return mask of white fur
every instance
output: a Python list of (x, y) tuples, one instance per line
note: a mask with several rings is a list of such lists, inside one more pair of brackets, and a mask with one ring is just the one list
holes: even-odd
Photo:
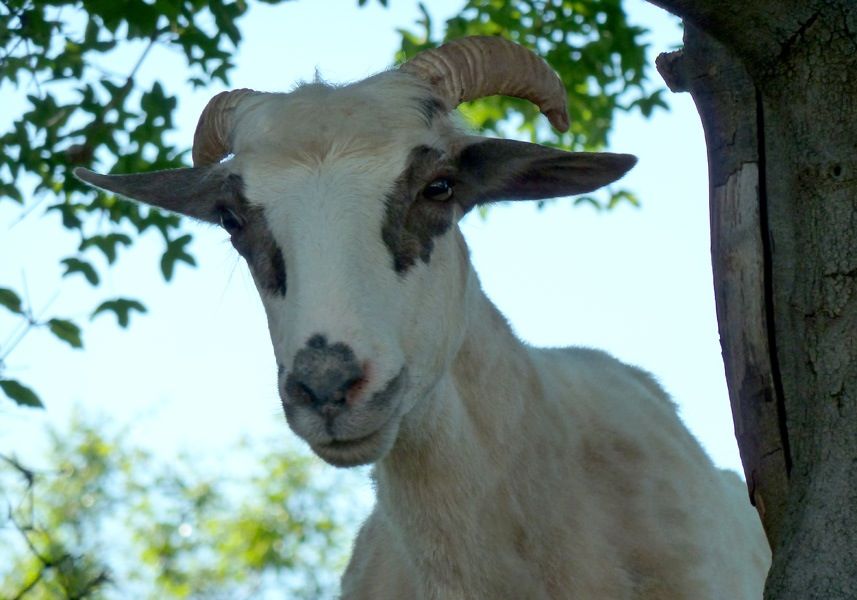
[(458, 226), (439, 237), (428, 265), (419, 260), (403, 277), (392, 270), (390, 252), (381, 239), (385, 195), (403, 168), (410, 149), (419, 143), (452, 150), (462, 137), (445, 116), (428, 128), (412, 101), (426, 92), (414, 79), (389, 72), (343, 89), (311, 84), (291, 94), (255, 98), (238, 115), (231, 168), (242, 175), (248, 200), (262, 208), (287, 264), (288, 291), (284, 298), (262, 291), (278, 363), (288, 366), (311, 335), (350, 345), (370, 371), (368, 393), (374, 393), (405, 368), (407, 385), (383, 413), (367, 413), (358, 404), (342, 421), (338, 435), (346, 439), (368, 438), (348, 448), (330, 448), (331, 435), (309, 408), (289, 423), (323, 458), (337, 465), (376, 461), (377, 505), (360, 532), (342, 586), (343, 598), (380, 600), (531, 599), (759, 600), (770, 558), (765, 536), (738, 477), (717, 470), (678, 419), (673, 404), (649, 375), (592, 349), (533, 349), (522, 344), (481, 290)]

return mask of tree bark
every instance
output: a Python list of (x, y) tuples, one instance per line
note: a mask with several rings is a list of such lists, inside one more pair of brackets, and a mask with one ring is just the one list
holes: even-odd
[(857, 599), (857, 4), (852, 0), (756, 0), (652, 0), (686, 20), (685, 48), (680, 53), (661, 57), (658, 66), (673, 89), (688, 89), (695, 99), (706, 133), (711, 187), (712, 249), (719, 326), (737, 436), (751, 498), (759, 511), (775, 555), (766, 590), (766, 599)]

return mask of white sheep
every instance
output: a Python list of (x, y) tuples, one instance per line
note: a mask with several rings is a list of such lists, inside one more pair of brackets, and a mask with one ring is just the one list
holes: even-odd
[(343, 599), (570, 599), (723, 600), (760, 599), (771, 553), (740, 478), (717, 470), (676, 416), (675, 407), (651, 376), (593, 349), (535, 349), (520, 342), (480, 287), (457, 222), (473, 206), (502, 199), (531, 200), (588, 192), (621, 177), (636, 161), (629, 155), (567, 152), (522, 142), (475, 137), (461, 131), (450, 114), (459, 102), (498, 93), (532, 100), (559, 130), (568, 127), (564, 87), (554, 72), (531, 52), (498, 38), (467, 38), (421, 54), (401, 67), (340, 88), (313, 82), (284, 95), (239, 90), (215, 96), (201, 115), (194, 142), (192, 168), (133, 175), (99, 175), (83, 169), (75, 172), (84, 181), (125, 196), (223, 226), (248, 263), (265, 307), (279, 372), (279, 390), (290, 427), (323, 459), (338, 467), (373, 463), (378, 502), (359, 534), (342, 585)]

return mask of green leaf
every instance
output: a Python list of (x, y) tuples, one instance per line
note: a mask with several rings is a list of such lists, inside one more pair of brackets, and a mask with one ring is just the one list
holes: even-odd
[(585, 195), (583, 196), (578, 196), (574, 201), (574, 205), (577, 206), (584, 204), (588, 204), (592, 206), (596, 210), (602, 210), (603, 207), (599, 201), (591, 196)]
[(607, 208), (612, 209), (616, 207), (620, 202), (624, 201), (629, 203), (634, 206), (639, 208), (640, 204), (639, 199), (631, 192), (628, 190), (622, 189), (611, 193)]
[(0, 288), (0, 304), (12, 312), (22, 314), (23, 312), (21, 299), (13, 290), (6, 288)]
[(48, 325), (51, 332), (60, 339), (66, 342), (74, 348), (82, 348), (81, 331), (79, 327), (70, 321), (55, 318), (48, 321)]
[(2, 182), (0, 185), (0, 199), (6, 197), (10, 198), (19, 204), (23, 204), (24, 201), (21, 193), (17, 186), (12, 183)]
[(126, 328), (129, 323), (131, 310), (146, 314), (147, 310), (143, 304), (136, 300), (121, 298), (107, 301), (100, 304), (91, 315), (91, 319), (103, 312), (110, 311), (116, 315), (118, 323), (122, 328)]
[(0, 387), (8, 397), (20, 406), (26, 406), (36, 408), (43, 408), (44, 406), (38, 396), (34, 391), (14, 380), (8, 379), (0, 380)]
[(82, 220), (77, 215), (84, 205), (77, 203), (64, 202), (50, 206), (46, 211), (58, 211), (61, 215), (63, 226), (68, 229), (79, 229), (83, 224)]
[(111, 265), (116, 260), (117, 254), (116, 245), (120, 245), (128, 246), (132, 244), (132, 240), (128, 235), (120, 233), (111, 233), (106, 235), (96, 235), (86, 239), (80, 244), (79, 251), (84, 251), (89, 248), (94, 246), (101, 250)]
[(184, 262), (195, 267), (195, 259), (185, 250), (185, 246), (191, 242), (192, 238), (191, 234), (186, 234), (178, 238), (168, 241), (167, 248), (162, 257), (161, 262), (161, 269), (166, 281), (170, 281), (174, 273), (175, 264), (178, 262)]
[(75, 273), (81, 273), (91, 285), (96, 286), (99, 282), (99, 278), (97, 273), (90, 263), (76, 258), (68, 258), (63, 260), (60, 262), (66, 266), (66, 270), (62, 277), (65, 277)]

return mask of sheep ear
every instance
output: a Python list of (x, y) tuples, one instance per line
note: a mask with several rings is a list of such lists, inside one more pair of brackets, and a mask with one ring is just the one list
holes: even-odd
[(219, 223), (218, 206), (240, 195), (242, 186), (241, 177), (229, 173), (219, 165), (210, 165), (203, 167), (181, 168), (136, 174), (114, 175), (104, 175), (82, 168), (75, 168), (74, 175), (80, 180), (95, 187), (144, 203), (212, 223)]
[(476, 205), (499, 200), (536, 200), (566, 196), (593, 191), (622, 177), (637, 161), (636, 157), (626, 154), (570, 152), (530, 143), (511, 140), (481, 138), (462, 150), (457, 160), (458, 172), (456, 193), (466, 210)]

